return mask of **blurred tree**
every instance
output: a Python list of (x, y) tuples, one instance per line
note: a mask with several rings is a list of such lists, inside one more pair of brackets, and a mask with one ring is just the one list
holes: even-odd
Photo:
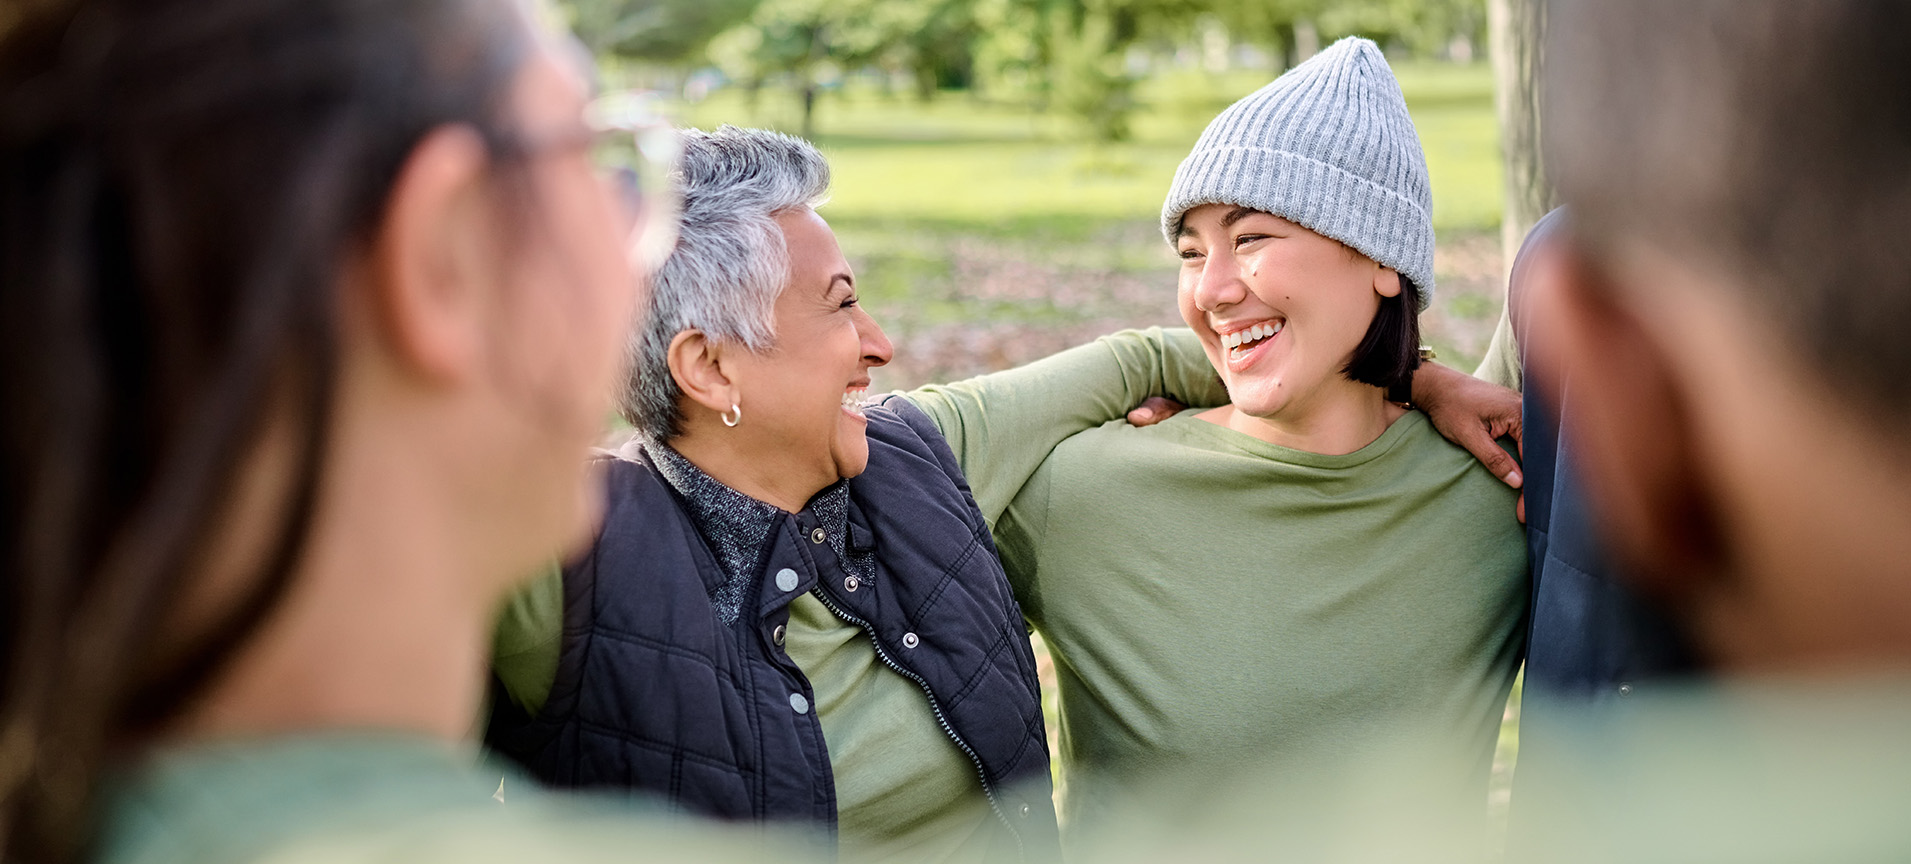
[(563, 0), (562, 6), (568, 10), (574, 32), (594, 54), (619, 56), (668, 64), (681, 64), (698, 59), (711, 39), (724, 30), (749, 16), (761, 0)]
[(1275, 72), (1283, 71), (1300, 61), (1296, 28), (1303, 22), (1316, 18), (1327, 5), (1327, 0), (1212, 0), (1212, 11), (1237, 40), (1265, 48), (1275, 60)]
[(1490, 0), (1492, 59), (1496, 81), (1496, 95), (1504, 169), (1504, 204), (1502, 216), (1503, 259), (1509, 269), (1521, 242), (1536, 221), (1557, 204), (1547, 178), (1540, 148), (1539, 92), (1543, 59), (1541, 48), (1545, 24), (1544, 0)]
[(1334, 38), (1349, 35), (1365, 36), (1389, 48), (1399, 47), (1419, 56), (1444, 55), (1456, 37), (1466, 40), (1470, 48), (1485, 40), (1488, 18), (1485, 0), (1341, 0), (1322, 4), (1315, 20), (1325, 38)]
[(1209, 0), (1005, 0), (1006, 7), (997, 7), (989, 21), (1007, 21), (1016, 25), (989, 32), (1005, 32), (1017, 51), (989, 55), (993, 58), (1013, 57), (1008, 62), (1029, 72), (1031, 96), (1038, 111), (1056, 106), (1079, 122), (1089, 135), (1099, 141), (1124, 141), (1130, 134), (1129, 118), (1135, 107), (1136, 71), (1130, 68), (1129, 54), (1145, 34), (1152, 40), (1188, 37)]
[(754, 92), (773, 80), (786, 78), (802, 104), (801, 134), (807, 138), (815, 135), (815, 104), (826, 73), (875, 69), (886, 75), (905, 71), (913, 77), (918, 98), (929, 100), (940, 87), (968, 87), (973, 84), (974, 46), (982, 34), (967, 0), (762, 0), (748, 19), (719, 35), (708, 49), (712, 60)]

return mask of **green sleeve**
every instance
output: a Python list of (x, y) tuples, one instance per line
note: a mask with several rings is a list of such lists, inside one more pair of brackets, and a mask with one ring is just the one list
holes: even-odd
[(1520, 390), (1522, 386), (1522, 371), (1515, 334), (1511, 325), (1509, 311), (1503, 307), (1499, 323), (1479, 367), (1474, 373), (1474, 377), (1514, 390)]
[(1149, 396), (1165, 396), (1198, 408), (1227, 403), (1227, 394), (1194, 333), (1184, 328), (1121, 331), (1018, 368), (945, 385), (930, 385), (902, 395), (930, 416), (947, 440), (969, 482), (984, 515), (992, 525), (1053, 448), (1069, 436), (1119, 418)]
[(560, 656), (563, 619), (563, 586), (561, 569), (553, 563), (547, 570), (509, 597), (502, 608), (494, 634), (492, 665), (508, 696), (529, 714), (535, 716), (542, 708), (554, 683)]
[(1044, 627), (1043, 595), (1041, 589), (1041, 554), (1048, 518), (1053, 463), (1045, 462), (1013, 497), (995, 525), (993, 533), (1001, 563), (1026, 619), (1038, 628)]

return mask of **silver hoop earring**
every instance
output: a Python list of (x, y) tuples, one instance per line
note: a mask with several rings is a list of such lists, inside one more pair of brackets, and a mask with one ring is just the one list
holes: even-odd
[(730, 411), (735, 413), (733, 418), (730, 412), (720, 412), (720, 418), (727, 427), (733, 427), (737, 426), (741, 418), (741, 410), (739, 405), (734, 402)]

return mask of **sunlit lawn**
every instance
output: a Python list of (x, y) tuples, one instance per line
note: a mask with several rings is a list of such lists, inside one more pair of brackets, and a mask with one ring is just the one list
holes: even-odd
[[(1177, 166), (1215, 113), (1267, 81), (1268, 73), (1168, 70), (1140, 85), (1132, 141), (1104, 145), (1087, 142), (1067, 117), (1033, 112), (1024, 100), (1004, 94), (945, 92), (926, 105), (902, 90), (887, 95), (871, 82), (856, 78), (817, 100), (817, 143), (832, 160), (832, 201), (824, 208), (857, 272), (865, 300), (898, 345), (897, 361), (878, 373), (878, 387), (901, 387), (962, 377), (1032, 360), (1119, 327), (1179, 323), (1173, 303), (1175, 265), (1156, 227), (1162, 198)], [(1403, 62), (1396, 68), (1428, 156), (1439, 238), (1437, 300), (1422, 321), (1428, 337), (1448, 364), (1470, 369), (1480, 355), (1499, 312), (1497, 226), (1501, 192), (1490, 73), (1486, 66)], [(742, 88), (724, 88), (699, 103), (674, 106), (680, 122), (708, 129), (722, 123), (800, 129), (799, 103), (788, 90), (765, 88), (752, 106)]]

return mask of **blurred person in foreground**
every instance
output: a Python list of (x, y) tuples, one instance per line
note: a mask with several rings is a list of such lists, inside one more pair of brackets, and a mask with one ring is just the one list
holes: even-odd
[(18, 7), (0, 38), (0, 631), (0, 857), (16, 862), (625, 860), (636, 847), (659, 859), (748, 860), (707, 835), (506, 783), (465, 739), (482, 694), (491, 617), (502, 595), (539, 562), (583, 538), (599, 505), (583, 455), (604, 428), (626, 326), (641, 295), (630, 243), (666, 244), (672, 227), (656, 182), (632, 195), (593, 166), (586, 86), (565, 45), (511, 0), (96, 0)]
[[(501, 618), (494, 665), (501, 686), (487, 740), (556, 784), (650, 790), (689, 811), (735, 819), (813, 823), (833, 830), (844, 860), (1042, 860), (1058, 852), (1040, 697), (1022, 610), (998, 561), (989, 530), (1058, 441), (1122, 417), (1151, 394), (1211, 405), (1227, 398), (1198, 339), (1186, 330), (1122, 332), (1018, 369), (864, 403), (870, 369), (890, 361), (893, 347), (858, 301), (857, 282), (818, 207), (827, 193), (828, 167), (813, 145), (770, 131), (729, 128), (685, 134), (683, 240), (659, 273), (649, 309), (633, 337), (634, 364), (622, 408), (638, 435), (606, 459), (613, 499), (593, 550), (514, 597)], [(1428, 371), (1420, 391), (1436, 402), (1444, 392), (1452, 425), (1479, 433), (1510, 396), (1447, 370)], [(1186, 537), (1143, 530), (1104, 542), (1135, 551)], [(1510, 497), (1488, 518), (1512, 520)], [(1138, 486), (1126, 493), (1145, 500), (1160, 491)]]
[(1904, 433), (1910, 399), (1911, 229), (1911, 8), (1896, 2), (1584, 2), (1557, 3), (1547, 55), (1546, 152), (1570, 216), (1561, 241), (1538, 250), (1529, 312), (1538, 387), (1571, 397), (1565, 432), (1577, 442), (1591, 500), (1620, 569), (1682, 628), (1714, 683), (1677, 693), (1648, 693), (1582, 711), (1532, 804), (1516, 799), (1513, 813), (1546, 840), (1528, 851), (1544, 860), (1904, 860), (1911, 848), (1911, 538), (1911, 442)]

